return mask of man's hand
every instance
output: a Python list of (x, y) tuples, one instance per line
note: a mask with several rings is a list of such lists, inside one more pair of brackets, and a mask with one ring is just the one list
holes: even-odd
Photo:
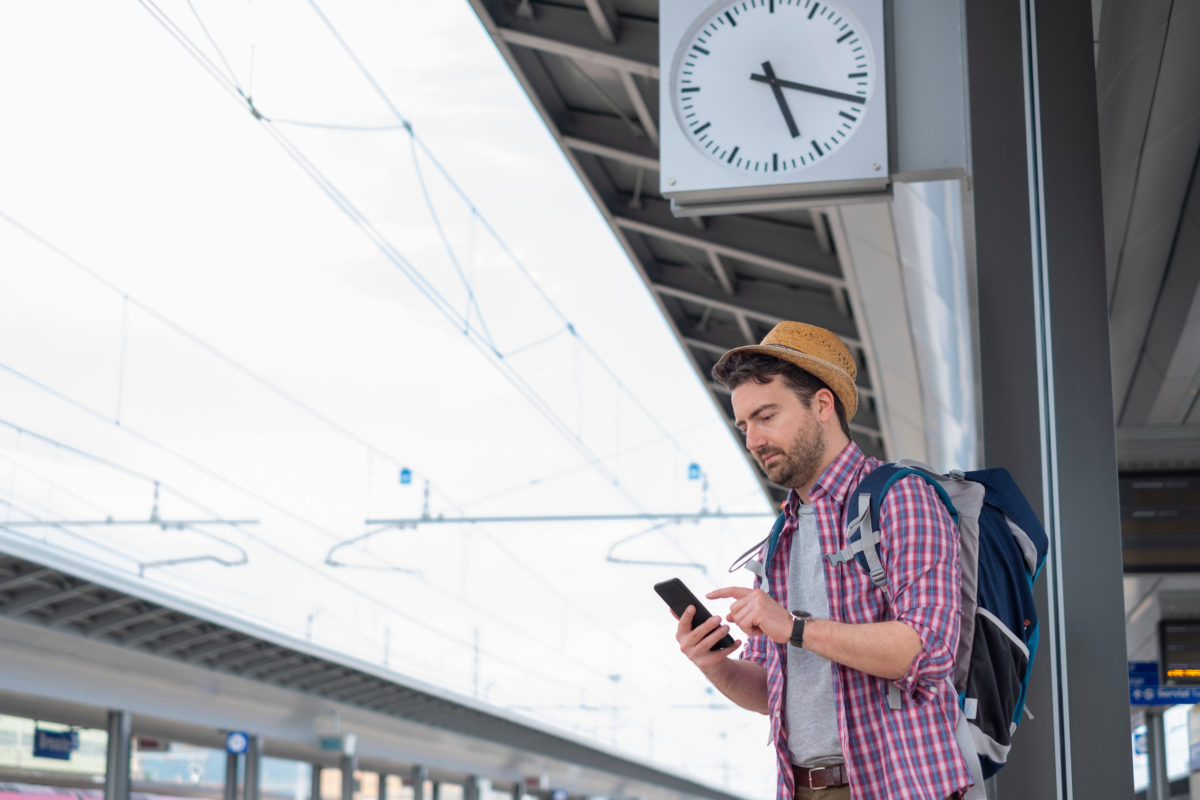
[(679, 619), (676, 635), (676, 639), (680, 646), (680, 650), (705, 674), (709, 674), (734, 651), (740, 642), (735, 641), (733, 647), (712, 651), (711, 649), (729, 630), (729, 626), (720, 624), (722, 619), (715, 614), (692, 630), (692, 622), (695, 612), (695, 607), (690, 605)]
[(765, 635), (774, 641), (781, 643), (787, 643), (791, 636), (793, 621), (791, 614), (768, 595), (760, 589), (752, 589), (741, 587), (726, 587), (706, 594), (708, 599), (731, 598), (735, 600), (727, 616), (728, 620), (736, 625), (748, 636)]

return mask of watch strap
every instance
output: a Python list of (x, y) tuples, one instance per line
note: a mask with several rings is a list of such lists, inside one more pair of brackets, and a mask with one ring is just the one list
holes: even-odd
[(806, 620), (812, 617), (809, 613), (801, 611), (792, 611), (793, 625), (791, 636), (788, 643), (798, 648), (803, 648), (803, 643), (805, 624)]

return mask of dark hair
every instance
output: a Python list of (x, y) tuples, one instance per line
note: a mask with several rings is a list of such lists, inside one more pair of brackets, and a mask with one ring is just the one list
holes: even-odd
[(760, 384), (769, 383), (776, 375), (781, 376), (788, 387), (796, 394), (806, 407), (811, 405), (812, 398), (821, 389), (828, 389), (835, 400), (835, 411), (843, 433), (849, 438), (849, 429), (844, 406), (841, 400), (823, 380), (789, 362), (763, 353), (750, 352), (734, 354), (713, 367), (712, 376), (731, 391), (751, 379)]

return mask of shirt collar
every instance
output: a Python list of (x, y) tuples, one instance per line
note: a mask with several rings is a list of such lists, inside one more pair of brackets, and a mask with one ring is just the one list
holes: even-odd
[[(852, 479), (859, 471), (866, 457), (855, 443), (851, 440), (825, 469), (815, 483), (809, 495), (811, 503), (815, 503), (822, 498), (832, 498), (839, 507), (845, 505), (845, 499), (853, 484)], [(790, 490), (787, 499), (788, 509), (791, 515), (795, 516), (800, 500), (795, 490)]]

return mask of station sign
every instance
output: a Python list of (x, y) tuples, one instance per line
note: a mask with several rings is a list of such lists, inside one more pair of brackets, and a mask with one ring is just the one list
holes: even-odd
[(236, 731), (232, 731), (227, 734), (225, 746), (226, 745), (226, 753), (237, 756), (245, 754), (249, 746), (249, 736), (244, 732)]
[(1160, 685), (1158, 662), (1129, 662), (1130, 705), (1163, 706), (1200, 703), (1200, 686), (1166, 686)]
[(33, 753), (35, 757), (63, 760), (70, 760), (71, 752), (78, 748), (78, 733), (73, 731), (58, 732), (35, 728)]

